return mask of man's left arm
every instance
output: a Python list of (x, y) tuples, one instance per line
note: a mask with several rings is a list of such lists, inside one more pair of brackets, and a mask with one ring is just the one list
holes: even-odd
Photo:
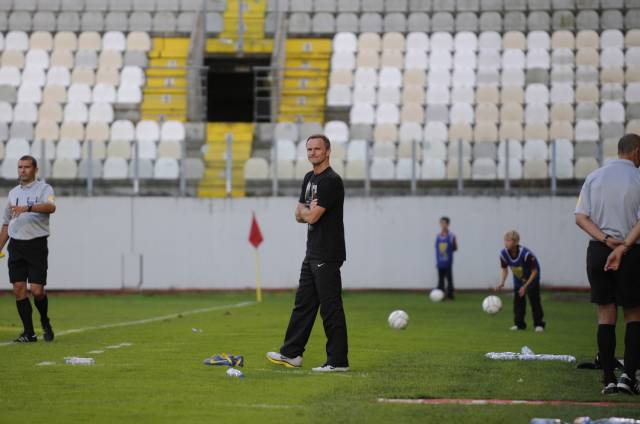
[(325, 212), (337, 202), (338, 198), (343, 194), (340, 186), (337, 182), (337, 180), (331, 179), (326, 179), (318, 182), (317, 193), (317, 198), (312, 201), (308, 209), (303, 210), (301, 216), (308, 224), (314, 224), (319, 221)]
[(527, 287), (535, 280), (538, 275), (539, 272), (537, 263), (536, 259), (532, 256), (527, 259), (528, 265), (531, 269), (531, 273), (529, 277), (525, 283), (519, 290), (519, 294), (522, 298), (525, 295)]
[(454, 236), (453, 239), (453, 250), (454, 252), (458, 250), (458, 246), (457, 237)]

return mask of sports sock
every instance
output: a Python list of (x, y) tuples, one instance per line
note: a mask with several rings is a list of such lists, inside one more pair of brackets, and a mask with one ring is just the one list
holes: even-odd
[(24, 299), (16, 301), (17, 309), (23, 324), (24, 333), (28, 335), (33, 335), (35, 334), (32, 321), (32, 307), (29, 298)]
[(35, 297), (34, 299), (34, 303), (40, 314), (41, 319), (41, 323), (45, 324), (49, 321), (47, 316), (48, 310), (48, 299), (46, 295), (45, 295), (41, 297)]
[(626, 326), (625, 343), (624, 368), (626, 373), (631, 379), (635, 379), (636, 372), (639, 366), (640, 358), (640, 321), (636, 321), (632, 322), (628, 322)]
[(614, 372), (616, 362), (615, 359), (616, 337), (615, 332), (615, 325), (605, 324), (599, 324), (598, 326), (597, 339), (599, 352), (599, 356), (604, 375), (604, 383), (606, 384), (617, 381), (616, 380)]

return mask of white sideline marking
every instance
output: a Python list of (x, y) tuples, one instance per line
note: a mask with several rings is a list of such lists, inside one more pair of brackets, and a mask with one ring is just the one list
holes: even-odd
[[(138, 320), (92, 326), (82, 328), (65, 330), (55, 333), (56, 337), (72, 334), (82, 333), (89, 331), (106, 329), (123, 327), (147, 324), (165, 320), (175, 319), (181, 316), (187, 316), (202, 313), (225, 309), (235, 308), (239, 308), (252, 305), (256, 303), (255, 301), (248, 301), (246, 302), (240, 302), (235, 304), (223, 305), (197, 309), (161, 316)], [(12, 341), (0, 342), (0, 346), (6, 346), (16, 344)]]

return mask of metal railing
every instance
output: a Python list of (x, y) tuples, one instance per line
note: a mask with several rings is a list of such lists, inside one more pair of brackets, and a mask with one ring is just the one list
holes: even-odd
[(207, 30), (206, 25), (206, 2), (203, 0), (201, 10), (197, 12), (194, 21), (194, 27), (191, 33), (187, 61), (187, 116), (190, 121), (201, 121), (206, 120), (207, 93), (206, 86), (206, 72), (204, 79), (200, 70), (204, 68), (204, 56), (206, 49)]

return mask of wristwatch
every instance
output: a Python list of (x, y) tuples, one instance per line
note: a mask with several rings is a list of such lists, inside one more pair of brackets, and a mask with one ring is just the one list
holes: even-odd
[(610, 238), (610, 235), (606, 234), (605, 233), (605, 237), (602, 240), (602, 242), (606, 244), (608, 239)]

